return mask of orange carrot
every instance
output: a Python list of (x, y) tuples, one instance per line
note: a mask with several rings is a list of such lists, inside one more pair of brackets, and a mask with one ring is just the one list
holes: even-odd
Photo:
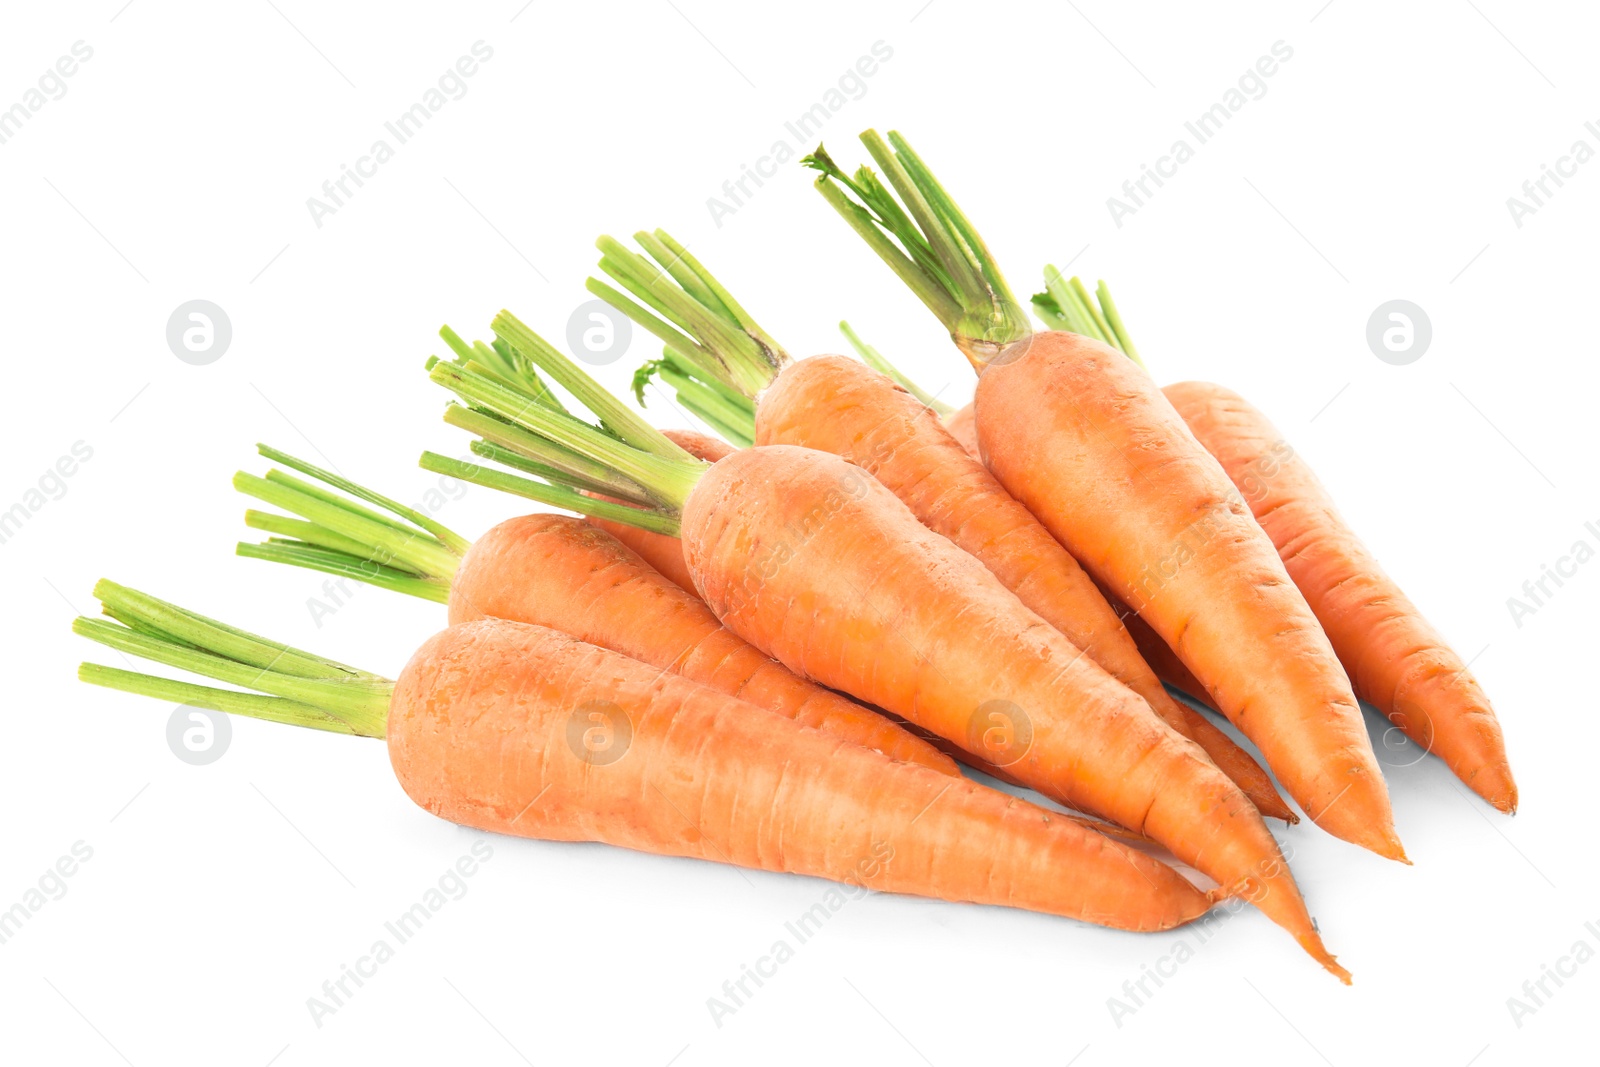
[(751, 410), (754, 443), (797, 445), (829, 452), (863, 468), (903, 501), (923, 523), (978, 559), (1019, 599), (1145, 701), (1181, 735), (1201, 742), (1208, 756), (1221, 755), (1229, 772), (1264, 813), (1294, 819), (1263, 770), (1225, 735), (1173, 699), (1153, 673), (1097, 587), (1067, 550), (941, 426), (932, 398), (904, 380), (871, 346), (863, 344), (846, 323), (840, 326), (870, 365), (830, 354), (792, 360), (699, 262), (662, 231), (636, 235), (661, 268), (609, 238), (601, 238), (602, 269), (641, 300), (653, 301), (659, 315), (593, 278), (589, 288), (668, 342), (669, 356), (653, 366), (676, 365), (675, 353), (701, 368), (699, 379), (691, 367), (673, 379), (686, 406), (698, 395), (716, 394), (727, 409), (742, 403)]
[[(241, 554), (318, 569), (410, 593), (417, 582), (448, 590), (449, 620), (454, 623), (492, 616), (547, 626), (709, 686), (848, 741), (955, 776), (960, 772), (949, 757), (874, 711), (798, 677), (721, 626), (699, 598), (686, 593), (605, 532), (573, 517), (545, 514), (515, 518), (496, 526), (472, 545), (423, 514), (280, 451), (259, 445), (261, 453), (317, 480), (384, 508), (413, 526), (407, 531), (337, 494), (275, 471), (263, 480), (241, 472), (234, 480), (239, 489), (303, 516), (302, 520), (254, 512), (247, 517), (251, 525), (309, 540), (238, 546)], [(399, 566), (418, 572), (392, 578)]]
[(973, 458), (979, 458), (974, 405), (970, 403), (944, 417), (944, 426)]
[(843, 357), (820, 356), (798, 361), (762, 396), (756, 419), (757, 442), (796, 444), (834, 453), (867, 469), (906, 503), (924, 523), (973, 555), (1027, 605), (1100, 665), (1144, 699), (1159, 716), (1183, 736), (1196, 741), (1266, 815), (1294, 820), (1264, 771), (1215, 727), (1171, 697), (1141, 656), (1119, 618), (1077, 560), (938, 423), (937, 415), (887, 378)]
[[(1176, 701), (1172, 701), (1173, 714), (1177, 719), (1176, 728), (1199, 744), (1219, 767), (1235, 781), (1264, 815), (1294, 824), (1300, 820), (1281, 797), (1267, 772), (1226, 734), (1201, 714)], [(1212, 700), (1192, 674), (1140, 617), (1100, 586), (1100, 591), (1132, 640), (1140, 658), (1159, 680), (1175, 687), (1202, 701)], [(977, 458), (976, 426), (973, 405), (969, 404), (944, 416), (945, 426), (970, 454)]]
[[(1286, 569), (1327, 634), (1359, 697), (1374, 704), (1414, 741), (1440, 755), (1459, 777), (1502, 811), (1514, 811), (1517, 797), (1498, 720), (1466, 666), (1388, 577), (1339, 517), (1331, 498), (1266, 417), (1233, 392), (1210, 383), (1190, 382), (1167, 386), (1163, 393), (1201, 444), (1219, 462), (1278, 551)], [(1046, 268), (1047, 292), (1033, 296), (1034, 309), (1053, 327), (1092, 336), (1122, 350), (1142, 366), (1104, 281), (1097, 286), (1098, 309), (1079, 279), (1066, 280), (1053, 268)], [(1206, 691), (1164, 644), (1135, 617), (1126, 621), (1149, 661), (1166, 680), (1198, 696)]]
[(548, 626), (785, 716), (805, 725), (896, 758), (920, 763), (952, 776), (959, 773), (951, 758), (870, 709), (797, 676), (722, 626), (701, 600), (677, 587), (610, 535), (576, 518), (538, 513), (507, 520), (480, 537), (463, 559), (452, 586), (448, 617), (452, 625), (492, 616)]
[(425, 641), (394, 683), (211, 622), (150, 597), (104, 583), (97, 590), (116, 617), (138, 628), (83, 617), (73, 630), (128, 653), (257, 690), (247, 694), (84, 663), (79, 676), (86, 682), (203, 707), (387, 740), (393, 771), (408, 796), (428, 812), (475, 829), (545, 840), (600, 842), (654, 854), (712, 860), (755, 869), (820, 876), (876, 890), (1023, 908), (1130, 930), (1165, 930), (1204, 914), (1213, 900), (1159, 861), (1059, 817), (977, 784), (899, 762), (555, 630), (493, 618), (450, 628)]
[[(683, 556), (682, 540), (677, 538), (604, 520), (590, 519), (593, 523), (611, 533), (692, 596), (699, 598)], [(991, 764), (960, 746), (883, 709), (873, 709), (874, 713), (885, 717), (953, 759), (1010, 785), (1026, 787), (1025, 783), (1003, 768)], [(736, 450), (727, 443), (693, 431), (666, 429), (662, 433), (694, 455), (708, 462), (716, 462)], [(1266, 794), (1261, 799), (1247, 786), (1241, 787), (1264, 814), (1291, 822), (1298, 821), (1272, 789), (1268, 778)], [(1111, 836), (1141, 844), (1150, 843), (1148, 838), (1086, 812), (1084, 816), (1095, 829)], [(1185, 736), (1203, 735), (1210, 724), (1202, 722), (1194, 734), (1184, 730)], [(1254, 773), (1265, 779), (1265, 774), (1241, 751)], [(1202, 746), (1217, 761), (1209, 746), (1201, 741)], [(1220, 762), (1225, 772), (1239, 779)]]
[(1140, 650), (1141, 654), (1165, 683), (1183, 691), (1194, 698), (1215, 706), (1215, 701), (1200, 682), (1152, 628), (1135, 612), (1123, 605), (1118, 604), (1124, 623)]
[[(677, 520), (694, 584), (722, 623), (799, 674), (917, 723), (1008, 771), (1042, 792), (1146, 835), (1220, 883), (1224, 891), (1247, 895), (1331, 972), (1349, 980), (1324, 947), (1279, 850), (1256, 809), (1196, 745), (1174, 732), (1134, 693), (1100, 668), (1010, 592), (980, 562), (922, 524), (901, 501), (860, 468), (827, 453), (783, 445), (742, 449), (713, 464), (664, 456), (663, 437), (623, 424), (626, 408), (592, 388), (585, 402), (611, 433), (531, 409), (525, 395), (471, 369), (438, 362), (430, 376), (468, 402), (630, 477), (657, 503), (637, 509), (639, 522), (657, 529)], [(427, 452), (421, 463), (430, 470), (578, 510), (603, 506), (569, 486), (493, 471)], [(575, 365), (505, 312), (493, 324), (499, 338), (550, 373), (579, 373)]]
[(1342, 519), (1318, 479), (1261, 412), (1231, 390), (1201, 381), (1166, 386), (1164, 393), (1202, 445), (1217, 458), (1276, 547), (1290, 575), (1316, 615), (1350, 677), (1356, 695), (1373, 704), (1413, 741), (1441, 757), (1462, 781), (1502, 812), (1515, 812), (1518, 799), (1499, 724), (1489, 702), (1464, 663), (1384, 571)]
[[(681, 541), (677, 538), (602, 518), (590, 518), (591, 522), (603, 529), (634, 551), (659, 572), (692, 595), (698, 597), (683, 558)], [(717, 439), (693, 431), (668, 429), (663, 434), (691, 454), (708, 462), (715, 462), (732, 451), (734, 447)]]
[(1321, 626), (1217, 461), (1202, 448), (1142, 367), (1101, 342), (1059, 330), (1035, 334), (975, 229), (902, 138), (891, 133), (892, 149), (870, 132), (863, 137), (906, 209), (865, 169), (851, 180), (821, 151), (811, 161), (824, 170), (818, 188), (941, 320), (980, 375), (975, 400), (980, 452), (993, 475), (1113, 594), (1140, 613), (1199, 678), (1227, 717), (1257, 745), (1282, 784), (1310, 817), (1330, 833), (1391, 858), (1405, 860), (1388, 797), (1352, 688)]

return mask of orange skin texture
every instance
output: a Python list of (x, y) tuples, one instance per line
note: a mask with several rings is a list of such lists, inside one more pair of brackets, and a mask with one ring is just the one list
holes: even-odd
[(448, 607), (450, 625), (494, 617), (551, 627), (790, 718), (804, 725), (900, 759), (921, 763), (952, 776), (960, 773), (952, 759), (887, 719), (839, 695), (799, 678), (722, 626), (701, 601), (680, 589), (607, 533), (573, 517), (535, 513), (502, 522), (478, 539), (466, 554), (453, 581)]
[[(558, 631), (489, 618), (437, 633), (417, 651), (397, 681), (389, 718), (388, 743), (393, 768), (405, 792), (421, 807), (449, 821), (486, 831), (547, 840), (600, 842), (650, 853), (720, 861), (755, 869), (818, 876), (882, 891), (1023, 908), (1130, 930), (1163, 930), (1192, 920), (1207, 911), (1212, 900), (1159, 861), (1038, 808), (968, 781), (889, 758)], [(629, 740), (612, 762), (583, 757), (582, 732), (598, 707), (612, 723), (611, 745), (618, 745), (625, 719)]]
[[(589, 518), (590, 522), (611, 534), (639, 555), (654, 568), (690, 594), (698, 596), (683, 558), (682, 543), (678, 538), (603, 519)], [(691, 430), (663, 430), (664, 435), (698, 458), (714, 463), (734, 450), (734, 446), (718, 439)]]
[[(986, 762), (957, 744), (930, 732), (898, 716), (883, 712), (887, 716), (959, 762), (1009, 785), (1029, 789), (1027, 783), (1017, 778), (1005, 769)], [(1072, 818), (1090, 828), (1119, 840), (1150, 847), (1157, 847), (1157, 843), (1147, 837), (1114, 823), (1091, 817), (1085, 819), (1070, 815), (1065, 817)]]
[(1277, 549), (1289, 573), (1326, 632), (1359, 697), (1374, 705), (1411, 739), (1441, 757), (1465, 784), (1502, 812), (1515, 812), (1517, 795), (1499, 723), (1485, 694), (1459, 657), (1388, 576), (1343, 520), (1319, 481), (1263, 414), (1234, 392), (1210, 383), (1186, 382), (1169, 386), (1163, 391), (1204, 447), (1220, 461)]
[(974, 404), (970, 403), (945, 416), (943, 421), (945, 427), (970, 455), (976, 458), (979, 454)]
[(1014, 499), (929, 408), (888, 377), (857, 361), (824, 354), (790, 363), (762, 395), (756, 409), (756, 443), (796, 445), (832, 453), (867, 470), (909, 507), (917, 518), (979, 560), (1025, 604), (1120, 681), (1139, 694), (1168, 725), (1199, 744), (1242, 788), (1264, 814), (1293, 819), (1265, 772), (1217, 728), (1172, 698), (1143, 658), (1118, 617), (1088, 574), (1039, 521)]
[(1146, 372), (1121, 353), (1088, 338), (1052, 330), (1004, 351), (980, 376), (975, 404), (981, 451), (989, 468), (1117, 598), (1137, 611), (1203, 684), (1222, 712), (1257, 745), (1287, 791), (1322, 829), (1387, 857), (1404, 860), (1388, 796), (1351, 686), (1320, 624), (1290, 579), (1275, 549), (1216, 460), (1205, 451)]
[[(1198, 699), (1209, 699), (1204, 688), (1151, 628), (1134, 612), (1105, 592), (1102, 586), (1101, 591), (1133, 640), (1140, 656), (1162, 681), (1179, 689)], [(972, 457), (980, 459), (975, 416), (975, 405), (970, 403), (944, 417), (944, 425)], [(1211, 748), (1197, 739), (1219, 765), (1229, 769)], [(1230, 770), (1230, 777), (1239, 778)], [(1291, 821), (1299, 821), (1290, 814)]]
[(1126, 608), (1123, 620), (1142, 655), (1163, 681), (1199, 700), (1209, 702), (1213, 701), (1204, 687), (1150, 626), (1135, 612)]
[(880, 707), (960, 745), (1047, 795), (1145, 834), (1231, 891), (1247, 895), (1325, 965), (1345, 976), (1323, 948), (1279, 849), (1256, 809), (1196, 745), (1169, 728), (1140, 697), (1103, 670), (1009, 591), (977, 560), (921, 523), (897, 497), (860, 468), (828, 453), (779, 444), (737, 451), (711, 467), (692, 492), (681, 515), (686, 561), (705, 600), (723, 623), (800, 674)]

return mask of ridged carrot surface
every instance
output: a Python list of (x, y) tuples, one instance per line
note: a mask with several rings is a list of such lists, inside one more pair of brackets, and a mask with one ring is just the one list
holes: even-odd
[(1092, 580), (1052, 535), (945, 429), (936, 413), (883, 373), (841, 356), (815, 356), (790, 363), (762, 395), (756, 409), (756, 444), (791, 444), (831, 452), (869, 471), (928, 527), (945, 536), (980, 561), (1025, 604), (1120, 681), (1140, 695), (1165, 722), (1201, 746), (1266, 815), (1294, 818), (1260, 767), (1225, 736), (1167, 693)]
[(1047, 331), (1013, 346), (981, 374), (975, 404), (980, 445), (987, 466), (1108, 589), (1145, 619), (1203, 683), (1223, 713), (1259, 747), (1279, 780), (1307, 814), (1327, 831), (1388, 857), (1404, 859), (1387, 792), (1349, 681), (1317, 619), (1221, 466), (1204, 450), (1146, 372), (1111, 347), (1074, 334)]
[(1503, 812), (1516, 811), (1517, 791), (1508, 762), (1501, 728), (1488, 699), (1462, 660), (1387, 574), (1344, 521), (1316, 476), (1261, 412), (1231, 390), (1204, 381), (1169, 385), (1163, 391), (1204, 447), (1219, 461), (1278, 550), (1288, 572), (1314, 612), (1349, 675), (1356, 695), (1376, 706), (1413, 741), (1438, 755), (1465, 784)]
[(494, 617), (548, 626), (707, 686), (838, 737), (900, 759), (920, 763), (952, 776), (960, 773), (951, 758), (879, 714), (795, 675), (721, 625), (701, 600), (685, 592), (608, 534), (575, 517), (534, 513), (502, 522), (478, 539), (464, 557), (450, 588), (449, 619), (454, 624)]
[(1197, 747), (1164, 724), (1142, 699), (1109, 675), (1004, 587), (980, 562), (922, 524), (901, 501), (864, 471), (831, 454), (789, 446), (766, 446), (736, 452), (706, 470), (686, 502), (682, 519), (685, 556), (697, 587), (723, 623), (800, 674), (904, 717), (999, 765), (1046, 794), (1147, 835), (1233, 891), (1245, 893), (1329, 969), (1347, 978), (1323, 946), (1274, 839), (1244, 794)]
[(1164, 930), (1206, 912), (1211, 901), (1165, 864), (1012, 797), (841, 741), (682, 678), (549, 629), (492, 619), (451, 628), (429, 639), (410, 660), (396, 684), (388, 716), (388, 745), (393, 768), (406, 793), (428, 812), (477, 829), (547, 840), (594, 841), (656, 854), (689, 857), (852, 882), (871, 889), (1034, 910), (1130, 930)]

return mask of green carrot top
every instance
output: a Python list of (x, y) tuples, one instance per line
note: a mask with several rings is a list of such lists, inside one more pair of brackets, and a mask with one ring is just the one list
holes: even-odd
[(814, 185), (845, 220), (932, 311), (978, 370), (1007, 345), (1026, 338), (1033, 332), (1024, 307), (1016, 300), (979, 233), (901, 134), (891, 130), (886, 141), (871, 129), (859, 136), (889, 182), (886, 187), (869, 167), (859, 167), (853, 177), (839, 167), (822, 145), (803, 161), (822, 173)]
[(249, 633), (107, 580), (101, 580), (93, 590), (107, 618), (79, 617), (71, 624), (74, 632), (129, 656), (136, 656), (233, 685), (241, 689), (223, 689), (90, 663), (80, 665), (79, 680), (100, 686), (219, 711), (334, 732), (382, 738), (394, 684), (388, 679)]

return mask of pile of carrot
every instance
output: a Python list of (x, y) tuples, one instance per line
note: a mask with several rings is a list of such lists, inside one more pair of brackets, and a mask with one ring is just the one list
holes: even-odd
[[(903, 138), (862, 135), (876, 166), (847, 173), (821, 148), (807, 160), (826, 199), (939, 320), (978, 375), (975, 403), (956, 411), (924, 392), (841, 323), (860, 360), (826, 354), (794, 359), (687, 249), (661, 230), (636, 233), (637, 250), (606, 236), (592, 290), (663, 342), (663, 355), (640, 369), (635, 390), (657, 375), (720, 439), (658, 428), (508, 311), (494, 317), (488, 343), (440, 330), (449, 354), (426, 361), (428, 378), (454, 395), (444, 421), (473, 435), (471, 461), (424, 452), (422, 467), (554, 508), (511, 517), (473, 541), (392, 498), (264, 445), (274, 470), (236, 475), (234, 488), (272, 509), (244, 514), (268, 539), (237, 546), (240, 556), (324, 572), (446, 605), (447, 621), (392, 680), (253, 634), (107, 580), (94, 589), (106, 617), (76, 620), (80, 636), (222, 686), (85, 663), (82, 680), (150, 697), (337, 733), (384, 739), (401, 789), (428, 812), (477, 829), (554, 841), (600, 841), (636, 850), (858, 882), (883, 891), (1017, 907), (1137, 932), (1189, 923), (1225, 897), (1246, 899), (1346, 983), (1266, 820), (1309, 820), (1337, 838), (1408, 863), (1358, 700), (1365, 700), (1500, 811), (1515, 811), (1516, 791), (1493, 709), (1464, 664), (1343, 523), (1325, 490), (1265, 417), (1234, 392), (1202, 382), (1157, 387), (1109, 293), (1046, 269), (1046, 291), (1020, 304), (972, 223)], [(1217, 711), (1247, 740), (1242, 744), (1199, 707)]]

